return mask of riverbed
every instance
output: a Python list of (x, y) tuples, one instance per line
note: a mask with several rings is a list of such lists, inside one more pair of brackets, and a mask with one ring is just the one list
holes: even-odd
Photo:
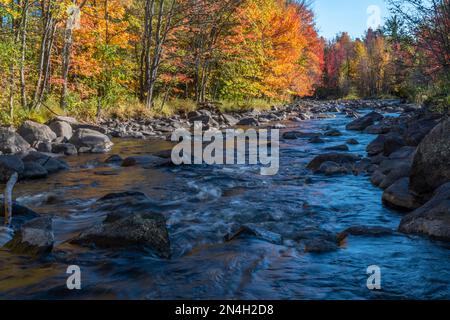
[[(384, 207), (381, 201), (382, 191), (371, 184), (368, 175), (325, 176), (313, 174), (304, 167), (315, 155), (326, 152), (326, 147), (342, 144), (349, 139), (358, 139), (359, 145), (349, 145), (350, 152), (364, 156), (366, 146), (375, 136), (344, 130), (350, 119), (336, 112), (335, 118), (283, 123), (289, 127), (280, 131), (322, 132), (330, 127), (340, 130), (343, 136), (325, 137), (326, 144), (310, 144), (307, 138), (280, 142), (280, 170), (276, 176), (261, 176), (259, 166), (246, 165), (216, 166), (199, 165), (145, 169), (137, 166), (126, 168), (103, 163), (110, 154), (125, 156), (148, 154), (169, 149), (171, 144), (165, 141), (117, 139), (109, 155), (83, 155), (66, 158), (71, 169), (43, 180), (20, 183), (16, 187), (14, 195), (20, 203), (40, 213), (53, 215), (56, 244), (52, 255), (40, 260), (12, 254), (0, 248), (0, 299), (268, 299), (450, 299), (450, 244), (421, 237), (396, 234), (378, 237), (370, 236), (350, 236), (337, 251), (308, 254), (297, 240), (298, 234), (307, 231), (337, 233), (351, 226), (380, 226), (396, 229), (403, 214)], [(164, 207), (172, 249), (172, 259), (162, 259), (153, 254), (126, 250), (101, 250), (77, 247), (64, 242), (100, 220), (90, 213), (90, 205), (106, 193), (131, 190), (144, 192)], [(278, 245), (248, 236), (225, 243), (223, 236), (245, 224), (252, 224), (283, 236), (283, 245)], [(82, 273), (82, 289), (70, 291), (66, 287), (67, 267), (74, 264), (79, 265)], [(366, 267), (377, 264), (381, 270), (381, 290), (368, 290)]]

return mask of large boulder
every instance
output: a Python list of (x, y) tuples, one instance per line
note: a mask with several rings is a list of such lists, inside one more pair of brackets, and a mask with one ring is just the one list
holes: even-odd
[(415, 195), (410, 192), (409, 187), (409, 177), (405, 177), (400, 179), (394, 183), (388, 188), (384, 192), (382, 198), (384, 204), (395, 209), (406, 211), (411, 211), (421, 206), (418, 200)]
[(308, 169), (315, 171), (317, 171), (324, 162), (328, 162), (330, 161), (341, 165), (344, 164), (352, 164), (360, 160), (360, 156), (354, 154), (346, 153), (325, 153), (327, 154), (322, 154), (315, 157), (307, 166)]
[(434, 193), (433, 197), (426, 204), (407, 215), (402, 219), (399, 227), (399, 231), (404, 233), (421, 234), (429, 236), (433, 238), (450, 241), (450, 181), (437, 189)]
[(24, 169), (24, 165), (23, 161), (17, 156), (15, 155), (0, 155), (0, 182), (7, 182), (11, 175), (15, 172), (19, 173), (19, 177), (23, 173)]
[(73, 133), (71, 125), (68, 122), (64, 121), (52, 121), (49, 126), (52, 130), (57, 136), (58, 137), (62, 137), (68, 140), (72, 137)]
[(54, 244), (54, 236), (52, 226), (52, 219), (49, 217), (39, 217), (24, 223), (18, 232), (16, 232), (12, 240), (4, 245), (5, 247), (10, 249), (13, 253), (25, 254), (35, 256), (39, 256), (51, 252)]
[(349, 130), (362, 131), (368, 127), (369, 126), (373, 125), (374, 123), (383, 119), (382, 115), (376, 112), (370, 112), (370, 113), (360, 118), (358, 118), (348, 124), (347, 123), (346, 129)]
[(102, 133), (89, 129), (82, 128), (75, 131), (72, 137), (69, 142), (74, 145), (78, 148), (78, 152), (86, 152), (101, 153), (108, 152), (112, 148), (113, 144), (109, 138), (109, 137)]
[(431, 131), (422, 141), (419, 145), (412, 164), (410, 180), (410, 187), (412, 191), (418, 194), (430, 194), (441, 185), (449, 181), (450, 181), (450, 118), (447, 118), (435, 127)]
[(170, 257), (170, 243), (167, 230), (165, 217), (159, 212), (161, 209), (143, 193), (135, 192), (124, 192), (109, 194), (98, 200), (92, 209), (97, 214), (106, 214), (105, 220), (82, 232), (79, 236), (71, 240), (71, 243), (86, 246), (92, 246), (109, 249), (119, 248), (134, 247), (142, 249), (150, 249), (160, 256), (166, 258)]
[(26, 120), (21, 126), (18, 130), (18, 132), (28, 143), (33, 144), (37, 142), (49, 141), (53, 141), (57, 137), (55, 133), (46, 125), (37, 123), (29, 120)]
[(12, 153), (12, 154), (26, 151), (30, 148), (30, 144), (11, 128), (0, 127), (0, 152), (7, 154)]

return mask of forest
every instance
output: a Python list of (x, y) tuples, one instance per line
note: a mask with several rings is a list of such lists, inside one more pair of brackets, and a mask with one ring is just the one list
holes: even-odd
[(18, 125), (27, 119), (43, 122), (56, 114), (66, 114), (89, 120), (114, 115), (119, 116), (166, 115), (183, 110), (192, 110), (202, 103), (213, 102), (225, 108), (267, 107), (274, 103), (286, 102), (299, 97), (346, 98), (398, 97), (421, 103), (428, 103), (442, 110), (449, 106), (450, 60), (450, 6), (448, 0), (388, 0), (392, 15), (378, 31), (369, 29), (362, 38), (352, 39), (345, 31), (330, 42), (319, 36), (311, 4), (306, 1), (265, 0), (0, 0), (0, 123)]

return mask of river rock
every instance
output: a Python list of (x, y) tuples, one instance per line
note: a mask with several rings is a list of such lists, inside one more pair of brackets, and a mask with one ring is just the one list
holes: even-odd
[(317, 136), (315, 137), (314, 137), (310, 139), (309, 140), (308, 142), (312, 144), (321, 144), (325, 143), (325, 141), (319, 137)]
[(399, 227), (399, 231), (404, 233), (421, 234), (434, 238), (442, 240), (450, 241), (450, 181), (440, 187), (435, 191), (433, 196), (426, 204), (407, 215), (402, 219)]
[(23, 162), (18, 156), (14, 155), (0, 155), (0, 182), (7, 182), (12, 174), (15, 172), (17, 172), (19, 176), (23, 174), (24, 168), (24, 164)]
[(357, 145), (360, 143), (355, 139), (348, 139), (346, 142), (347, 144), (352, 145)]
[(371, 183), (376, 186), (379, 186), (385, 178), (387, 176), (384, 174), (379, 170), (375, 170), (371, 176)]
[(400, 179), (394, 183), (388, 188), (384, 192), (382, 197), (383, 203), (390, 207), (401, 210), (407, 211), (411, 211), (421, 206), (413, 193), (410, 192), (409, 187), (409, 178), (405, 177)]
[(76, 155), (78, 153), (76, 148), (73, 144), (69, 143), (54, 143), (52, 146), (52, 152), (55, 153), (63, 153), (63, 154), (68, 156), (72, 155)]
[(108, 163), (122, 163), (123, 160), (121, 156), (116, 154), (110, 156), (103, 162)]
[(36, 142), (40, 142), (47, 141), (51, 142), (57, 137), (55, 133), (46, 125), (37, 123), (29, 120), (26, 120), (21, 126), (18, 130), (18, 132), (28, 143), (32, 144)]
[(109, 194), (98, 200), (93, 209), (96, 214), (106, 214), (104, 221), (95, 225), (87, 230), (82, 232), (79, 236), (71, 240), (70, 243), (86, 246), (92, 246), (109, 249), (133, 247), (155, 251), (161, 257), (166, 258), (170, 257), (170, 243), (164, 215), (157, 211), (160, 209), (144, 194), (139, 192), (122, 192), (118, 193)]
[(69, 169), (68, 165), (64, 160), (60, 159), (38, 152), (32, 151), (22, 158), (23, 163), (24, 162), (36, 162), (47, 170), (49, 174), (55, 173), (60, 171)]
[(101, 153), (108, 152), (112, 148), (113, 144), (109, 138), (109, 137), (102, 133), (89, 129), (82, 128), (75, 131), (72, 137), (69, 141), (72, 144), (78, 149), (78, 152), (84, 152)]
[(415, 154), (411, 170), (410, 185), (411, 190), (419, 194), (430, 194), (441, 185), (449, 181), (450, 181), (450, 118), (447, 118), (435, 127), (422, 141), (419, 145)]
[(4, 127), (0, 127), (0, 152), (3, 153), (8, 154), (12, 153), (13, 154), (26, 151), (30, 148), (30, 144), (17, 133), (13, 129)]
[(380, 135), (373, 141), (367, 146), (366, 150), (370, 157), (378, 154), (383, 152), (383, 155), (388, 156), (392, 153), (406, 145), (400, 134), (396, 133), (390, 133), (385, 135)]
[(222, 117), (229, 126), (234, 126), (240, 121), (236, 119), (236, 118), (231, 115), (227, 114), (222, 114)]
[(259, 123), (257, 119), (252, 117), (245, 117), (247, 118), (240, 119), (237, 125), (242, 126), (259, 126)]
[(400, 162), (398, 166), (394, 169), (389, 172), (383, 179), (379, 184), (379, 188), (385, 189), (389, 187), (394, 183), (400, 179), (404, 177), (409, 177), (411, 168), (411, 165), (408, 163), (404, 163)]
[(53, 247), (54, 241), (54, 236), (52, 226), (52, 218), (48, 217), (40, 217), (24, 223), (18, 232), (16, 232), (12, 240), (4, 245), (14, 253), (31, 255), (34, 256), (38, 256), (50, 253)]
[(289, 131), (291, 132), (287, 132), (283, 133), (282, 137), (283, 139), (292, 140), (300, 138), (310, 138), (319, 137), (323, 135), (321, 133), (309, 132), (293, 131)]
[(52, 151), (52, 143), (49, 141), (45, 141), (41, 142), (38, 142), (34, 144), (35, 149), (40, 152), (47, 153), (53, 152)]
[(364, 133), (371, 134), (385, 134), (389, 132), (391, 128), (390, 127), (380, 123), (381, 124), (376, 124), (368, 126), (364, 131)]
[(360, 118), (358, 118), (348, 124), (347, 123), (346, 129), (349, 130), (362, 131), (368, 127), (368, 126), (372, 125), (377, 121), (379, 121), (383, 119), (382, 115), (376, 112), (370, 112), (370, 113)]
[(360, 160), (360, 156), (348, 153), (329, 153), (325, 154), (322, 154), (317, 156), (307, 165), (307, 169), (309, 169), (315, 171), (319, 169), (322, 163), (329, 161), (337, 163), (342, 165), (343, 164), (347, 163), (352, 164)]
[(339, 249), (339, 247), (337, 243), (323, 239), (310, 239), (306, 240), (303, 240), (302, 242), (304, 246), (304, 251), (308, 253), (323, 253), (335, 251)]
[(339, 130), (335, 129), (329, 129), (331, 130), (327, 130), (324, 134), (326, 136), (341, 136), (342, 134)]
[(243, 225), (236, 231), (230, 234), (226, 234), (223, 239), (227, 242), (231, 241), (239, 237), (244, 236), (248, 236), (255, 237), (258, 239), (269, 242), (274, 244), (281, 245), (283, 242), (282, 236), (276, 233), (251, 225)]
[(72, 127), (71, 126), (68, 122), (64, 121), (54, 121), (49, 124), (50, 129), (58, 136), (56, 137), (62, 137), (68, 140), (72, 137), (73, 133)]

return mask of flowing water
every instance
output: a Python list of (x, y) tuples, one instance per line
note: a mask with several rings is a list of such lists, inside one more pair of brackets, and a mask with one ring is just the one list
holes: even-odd
[[(325, 147), (344, 143), (349, 138), (356, 138), (361, 144), (350, 147), (351, 151), (365, 156), (365, 147), (375, 136), (346, 131), (344, 126), (350, 120), (337, 113), (334, 119), (304, 121), (300, 123), (288, 123), (290, 130), (321, 132), (328, 126), (342, 130), (343, 136), (327, 138), (327, 143), (320, 145), (309, 144), (307, 139), (288, 140), (280, 144), (280, 170), (277, 176), (261, 176), (258, 166), (190, 166), (147, 169), (136, 167), (123, 168), (101, 164), (108, 155), (85, 155), (67, 158), (72, 169), (52, 176), (46, 180), (20, 183), (14, 192), (19, 202), (41, 213), (54, 215), (54, 229), (57, 243), (53, 253), (43, 260), (34, 260), (28, 257), (10, 254), (7, 250), (0, 249), (0, 298), (81, 299), (373, 299), (381, 298), (450, 299), (450, 245), (415, 236), (393, 235), (380, 237), (350, 236), (339, 250), (327, 253), (305, 253), (300, 243), (295, 240), (297, 234), (306, 230), (338, 232), (355, 225), (397, 228), (402, 215), (383, 206), (381, 202), (382, 191), (371, 185), (368, 176), (352, 176), (328, 177), (310, 174), (304, 167), (316, 155), (324, 152)], [(89, 211), (89, 206), (97, 199), (108, 193), (124, 190), (142, 191), (168, 208), (164, 213), (167, 219), (172, 249), (172, 259), (165, 260), (149, 254), (126, 250), (94, 250), (70, 245), (64, 242), (98, 221)], [(277, 245), (253, 238), (243, 238), (224, 243), (223, 236), (241, 225), (251, 223), (280, 234), (284, 237), (284, 245)], [(116, 140), (113, 152), (125, 156), (151, 153), (170, 148), (170, 144), (162, 141)], [(73, 264), (80, 265), (82, 273), (82, 290), (66, 290), (67, 266)], [(381, 268), (381, 291), (368, 291), (366, 268), (374, 264)]]

